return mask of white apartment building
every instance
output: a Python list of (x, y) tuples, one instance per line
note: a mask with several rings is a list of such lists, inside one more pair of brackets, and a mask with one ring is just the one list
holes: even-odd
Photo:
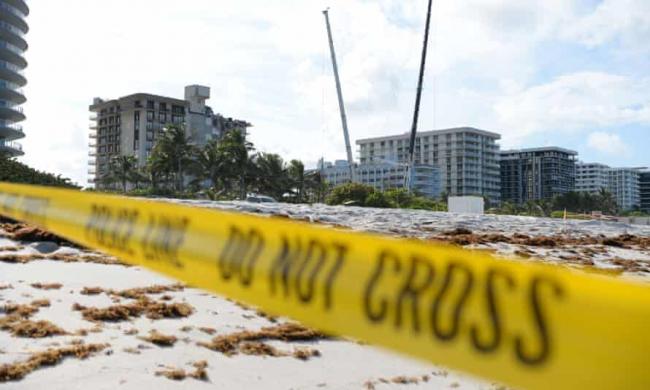
[(610, 167), (604, 164), (598, 163), (583, 163), (581, 162), (576, 164), (576, 183), (575, 187), (576, 191), (581, 192), (597, 193), (602, 189), (609, 189), (609, 173)]
[(621, 210), (631, 210), (640, 207), (641, 198), (640, 197), (640, 168), (611, 168), (609, 171), (609, 190), (614, 196), (618, 205)]
[[(355, 164), (355, 170), (356, 180), (361, 183), (382, 191), (390, 189), (400, 188), (404, 188), (404, 179), (407, 172), (407, 168), (406, 164), (387, 163), (379, 163), (375, 164)], [(415, 166), (412, 185), (414, 190), (420, 195), (431, 198), (436, 198), (441, 195), (440, 172), (438, 168), (430, 165), (424, 165), (420, 164)], [(318, 168), (324, 181), (332, 187), (351, 182), (350, 175), (349, 165), (346, 160), (337, 160), (333, 163), (327, 162), (321, 162)]]
[(603, 164), (595, 163), (581, 163), (576, 164), (576, 191), (596, 193), (603, 189), (611, 193), (614, 197), (618, 206), (622, 210), (632, 210), (641, 206), (641, 190), (640, 181), (643, 168), (613, 168)]
[[(492, 204), (500, 204), (500, 181), (499, 146), (496, 142), (501, 138), (499, 134), (469, 127), (427, 131), (418, 133), (416, 137), (415, 156), (415, 162), (419, 164), (436, 166), (440, 170), (441, 184), (441, 190), (452, 196), (474, 195), (479, 196), (486, 196)], [(361, 165), (366, 164), (390, 162), (408, 163), (409, 139), (411, 134), (405, 133), (400, 135), (363, 139), (356, 142), (359, 147), (360, 161)]]

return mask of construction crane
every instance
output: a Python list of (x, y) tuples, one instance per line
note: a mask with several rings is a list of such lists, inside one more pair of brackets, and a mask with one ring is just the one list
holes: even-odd
[(355, 174), (354, 163), (350, 141), (347, 120), (338, 70), (335, 51), (329, 19), (329, 8), (323, 11), (325, 18), (332, 62), (335, 80), (341, 119), (342, 123), (348, 163), (349, 167), (349, 173), (351, 182), (355, 182)]
[(415, 106), (411, 130), (409, 148), (409, 154), (408, 167), (405, 179), (405, 187), (409, 192), (411, 191), (415, 160), (415, 155), (414, 157), (419, 112), (425, 68), (427, 52), (428, 40), (430, 25), (432, 6), (432, 0), (429, 0), (428, 4), (428, 8), (425, 26), (425, 32), (420, 67)]

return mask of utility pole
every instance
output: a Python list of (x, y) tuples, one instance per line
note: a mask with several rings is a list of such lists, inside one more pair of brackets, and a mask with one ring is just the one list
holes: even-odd
[(328, 9), (327, 9), (323, 11), (325, 17), (331, 56), (338, 98), (338, 101), (343, 130), (347, 156), (347, 160), (349, 165), (349, 171), (351, 182), (355, 182), (354, 162), (350, 142), (346, 115), (339, 75), (331, 29), (329, 20)]
[(416, 98), (413, 120), (411, 129), (409, 149), (409, 159), (407, 172), (405, 180), (407, 189), (410, 193), (412, 186), (412, 179), (414, 172), (414, 168), (415, 158), (414, 154), (417, 129), (423, 82), (426, 61), (428, 41), (432, 7), (432, 0), (429, 0), (425, 28), (425, 32), (422, 52), (419, 76)]

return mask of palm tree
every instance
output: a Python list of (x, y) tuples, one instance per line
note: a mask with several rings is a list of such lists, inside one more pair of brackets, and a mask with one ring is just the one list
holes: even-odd
[(244, 199), (246, 195), (246, 179), (251, 168), (250, 163), (249, 152), (254, 150), (252, 143), (246, 140), (244, 131), (236, 129), (226, 133), (220, 141), (217, 148), (219, 156), (223, 164), (224, 182), (224, 187), (228, 190), (233, 187), (233, 182), (238, 182), (240, 199)]
[(114, 156), (109, 162), (108, 171), (104, 178), (105, 181), (110, 182), (117, 182), (121, 183), (123, 193), (127, 191), (128, 182), (132, 180), (137, 169), (137, 159), (133, 156)]
[(178, 191), (183, 191), (184, 175), (185, 171), (192, 161), (193, 147), (190, 143), (190, 138), (186, 136), (185, 126), (170, 125), (158, 140), (152, 152), (157, 160), (158, 166), (162, 171), (173, 172), (176, 180), (176, 187)]
[(191, 169), (196, 177), (196, 181), (202, 181), (206, 180), (210, 181), (210, 185), (211, 189), (216, 190), (218, 185), (224, 181), (224, 175), (226, 168), (224, 156), (219, 150), (219, 142), (215, 140), (211, 140), (203, 147), (195, 151), (195, 157)]
[(291, 182), (291, 186), (297, 190), (297, 202), (300, 203), (302, 202), (305, 185), (305, 173), (304, 164), (299, 160), (295, 159), (290, 161), (287, 171), (289, 178)]
[(275, 197), (277, 199), (281, 199), (285, 192), (289, 191), (290, 185), (290, 181), (284, 161), (279, 155), (270, 153), (259, 153), (255, 161), (259, 173), (258, 182), (258, 191), (265, 194)]
[(597, 202), (598, 206), (603, 213), (610, 214), (616, 214), (618, 210), (618, 206), (615, 198), (612, 193), (603, 188), (597, 193)]

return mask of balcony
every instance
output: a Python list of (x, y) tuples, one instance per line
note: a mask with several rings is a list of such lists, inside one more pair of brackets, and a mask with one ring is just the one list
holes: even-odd
[(16, 106), (0, 106), (0, 118), (13, 122), (17, 122), (25, 120), (25, 116), (23, 113), (22, 107)]
[(26, 99), (23, 92), (22, 88), (14, 88), (8, 87), (2, 84), (7, 84), (11, 85), (14, 83), (3, 82), (5, 81), (0, 80), (0, 99), (16, 104), (22, 104), (26, 102)]
[(0, 153), (6, 153), (11, 157), (24, 155), (23, 149), (21, 144), (16, 142), (6, 142), (0, 141)]
[(21, 49), (26, 50), (28, 45), (24, 38), (25, 33), (20, 29), (9, 23), (3, 20), (0, 20), (0, 38), (13, 44), (21, 48)]
[(15, 139), (24, 138), (24, 133), (22, 127), (14, 124), (6, 123), (1, 123), (4, 121), (0, 121), (0, 138), (4, 139), (8, 141), (15, 140)]

